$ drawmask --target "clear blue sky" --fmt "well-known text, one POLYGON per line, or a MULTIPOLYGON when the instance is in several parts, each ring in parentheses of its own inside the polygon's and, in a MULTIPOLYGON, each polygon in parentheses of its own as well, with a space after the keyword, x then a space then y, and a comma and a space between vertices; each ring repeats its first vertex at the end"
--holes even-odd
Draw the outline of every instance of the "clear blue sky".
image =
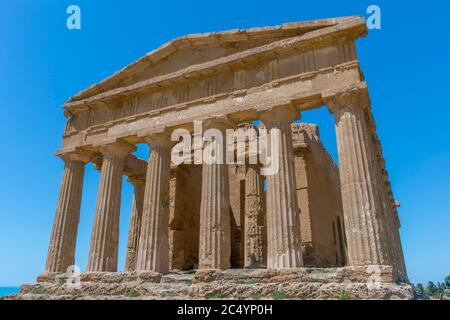
MULTIPOLYGON (((12 286, 34 281, 36 276, 43 271, 52 222, 64 163, 52 154, 59 148, 65 120, 62 114, 62 105, 68 97, 109 75, 169 40, 184 34, 280 24, 285 22, 351 15, 364 15, 368 5, 375 3, 382 8, 382 29, 371 31, 368 37, 358 41, 358 53, 371 93, 374 113, 396 199, 403 204, 399 212, 402 222, 401 234, 410 278, 413 282, 438 281, 450 273, 450 107, 449 102, 450 76, 450 5, 445 1, 427 1, 426 7, 417 1, 342 0, 298 1, 233 1, 153 1, 23 0, 0 0, 0 134, 2 138, 0 168, 0 286, 12 286), (69 31, 66 27, 66 7, 71 4, 80 5, 82 12, 82 31, 69 31)), ((76 259, 83 270, 86 266, 99 174, 89 165, 86 174, 76 259)), ((324 110, 305 113, 303 119, 320 124, 322 139, 336 159, 335 137, 332 117, 324 110)), ((121 220, 120 255, 120 269, 123 265, 132 189, 124 182, 121 220)), ((146 149, 138 153, 145 157, 146 149)))

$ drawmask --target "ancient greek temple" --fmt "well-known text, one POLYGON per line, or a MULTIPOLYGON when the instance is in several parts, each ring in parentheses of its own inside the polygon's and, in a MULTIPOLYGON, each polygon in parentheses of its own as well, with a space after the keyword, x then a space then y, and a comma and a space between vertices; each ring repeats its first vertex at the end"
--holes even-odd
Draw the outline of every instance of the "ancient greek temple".
POLYGON ((41 279, 66 272, 67 268, 75 264, 75 252, 86 163, 94 163, 100 177, 86 273, 118 272, 119 215, 130 214, 129 230, 120 230, 120 235, 128 237, 125 272, 157 272, 163 274, 176 270, 202 270, 240 268, 279 269, 390 266, 397 281, 408 281, 399 234, 398 203, 394 198, 372 112, 368 88, 357 57, 354 41, 367 35, 365 20, 357 16, 304 22, 287 23, 279 26, 188 35, 172 40, 107 78, 70 98, 64 105, 64 114, 67 120, 61 147, 56 153, 64 162, 61 187, 53 224, 45 271, 41 279), (202 121, 204 130, 213 128, 223 132, 231 128, 254 129, 257 120, 269 131, 276 129, 281 133, 278 151, 279 169, 275 174, 262 175, 262 164, 194 163, 172 164, 172 131, 182 128, 193 132, 193 121, 202 121), (327 108, 334 117, 339 164, 334 162, 322 143, 317 125, 299 122, 302 112, 317 108, 327 108), (120 212, 122 183, 124 175, 134 187, 132 213, 120 212), (149 144, 149 159, 140 159, 133 155, 137 144, 149 144))

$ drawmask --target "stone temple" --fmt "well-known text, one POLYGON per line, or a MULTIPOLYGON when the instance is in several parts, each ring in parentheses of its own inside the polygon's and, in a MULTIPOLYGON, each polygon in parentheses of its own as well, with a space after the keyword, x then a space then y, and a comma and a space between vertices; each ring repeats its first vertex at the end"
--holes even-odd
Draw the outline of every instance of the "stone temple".
POLYGON ((367 34, 365 20, 358 16, 289 23, 278 26, 188 35, 172 40, 104 80, 73 96, 64 104, 64 115, 68 119, 58 155, 65 163, 44 274, 39 275, 37 284, 23 286, 19 298, 33 298, 33 290, 39 287, 46 297, 127 297, 130 290, 145 298, 208 298, 216 291, 229 298, 270 297, 274 291, 282 291, 291 298, 336 298, 344 292, 355 298, 411 298, 399 234, 398 203, 394 198, 372 114, 369 93, 356 53, 355 40, 367 34), (281 134, 278 153, 279 169, 275 174, 263 176, 260 164, 173 164, 171 160, 171 132, 182 127, 193 133, 193 121, 202 121, 204 129, 214 128, 222 132, 230 128, 254 129, 255 119, 269 130, 278 129, 281 134), (87 268, 79 275, 80 287, 75 289, 61 284, 73 276, 67 272, 75 264, 75 252, 85 165, 91 161, 101 173, 87 268), (303 111, 325 107, 334 116, 339 166, 335 163, 322 144, 318 126, 299 122, 303 111), (125 175, 135 188, 129 230, 118 230, 120 213, 122 180, 125 175), (125 271, 117 272, 119 234, 128 237, 125 271), (150 145, 149 159, 139 159, 132 154, 140 142, 150 145))

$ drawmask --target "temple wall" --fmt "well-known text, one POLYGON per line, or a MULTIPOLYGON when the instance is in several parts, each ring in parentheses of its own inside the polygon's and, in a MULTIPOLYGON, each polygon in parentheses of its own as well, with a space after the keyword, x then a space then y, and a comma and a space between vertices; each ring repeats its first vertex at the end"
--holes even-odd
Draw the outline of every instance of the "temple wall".
POLYGON ((183 270, 196 268, 198 264, 199 230, 199 220, 201 193, 202 166, 187 165, 183 165, 173 170, 173 176, 172 181, 177 180, 171 185, 170 196, 170 211, 171 215, 169 223, 170 233, 169 232, 170 246, 171 268, 183 270))
POLYGON ((231 256, 230 261, 232 267, 243 267, 244 235, 244 231, 245 201, 245 166, 241 165, 229 165, 229 172, 230 196, 230 204, 231 210, 230 214, 231 228, 231 256))
POLYGON ((312 125, 306 132, 307 136, 294 136, 294 144, 301 142, 306 144, 295 148, 295 158, 297 189, 297 195, 300 211, 301 230, 303 258, 305 266, 330 267, 344 265, 345 255, 344 241, 343 229, 337 226, 343 222, 342 204, 340 192, 339 171, 327 151, 321 143, 317 127, 312 125))

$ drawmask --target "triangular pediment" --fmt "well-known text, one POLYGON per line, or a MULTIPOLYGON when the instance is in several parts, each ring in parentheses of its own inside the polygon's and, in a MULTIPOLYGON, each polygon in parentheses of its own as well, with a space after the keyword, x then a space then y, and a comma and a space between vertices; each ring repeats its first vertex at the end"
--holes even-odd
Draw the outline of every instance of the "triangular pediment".
POLYGON ((188 67, 231 55, 278 41, 307 34, 322 29, 338 25, 360 17, 344 17, 337 18, 287 23, 281 25, 243 30, 236 29, 227 31, 188 35, 175 39, 148 53, 143 57, 134 62, 100 82, 91 86, 69 99, 69 103, 89 98, 118 88, 125 87, 150 79, 181 70, 188 67))

